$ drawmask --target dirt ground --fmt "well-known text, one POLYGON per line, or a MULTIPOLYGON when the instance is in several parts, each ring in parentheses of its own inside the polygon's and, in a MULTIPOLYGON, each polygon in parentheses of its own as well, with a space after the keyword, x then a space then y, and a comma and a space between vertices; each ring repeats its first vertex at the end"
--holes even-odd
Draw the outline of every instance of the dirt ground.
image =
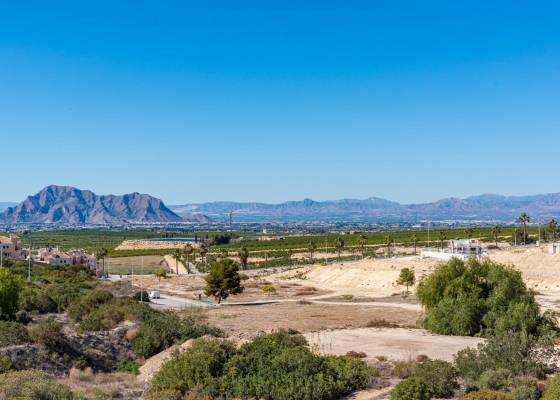
POLYGON ((163 256, 152 255, 154 256, 139 256, 121 257, 107 258, 105 265, 107 271, 112 274, 129 274, 133 272, 135 274, 150 274, 161 268, 167 268, 167 264, 163 256))
POLYGON ((354 305, 311 304, 303 300, 298 302, 287 302, 262 305, 242 306, 225 306, 208 310, 208 321, 213 325, 220 327, 230 336, 243 339, 247 339, 279 329, 291 329, 303 333, 318 332, 323 330, 364 327, 371 325, 414 327, 421 314, 421 312, 397 308, 354 305))
POLYGON ((405 360, 414 359, 419 355, 426 355, 431 358, 452 361, 454 354, 467 347, 475 347, 484 339, 469 337, 434 335, 422 329, 388 328, 352 328, 350 329, 334 330, 306 333, 305 336, 313 349, 324 354, 343 355, 351 350, 368 354, 366 360, 371 361, 378 356, 384 356, 391 360, 405 360))

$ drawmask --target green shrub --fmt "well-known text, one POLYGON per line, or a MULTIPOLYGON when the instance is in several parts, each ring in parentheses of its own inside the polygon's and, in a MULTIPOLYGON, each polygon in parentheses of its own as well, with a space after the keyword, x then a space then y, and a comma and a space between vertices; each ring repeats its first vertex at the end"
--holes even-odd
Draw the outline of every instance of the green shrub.
POLYGON ((26 370, 24 371, 15 371, 6 373, 0 375, 0 399, 27 400, 35 399, 40 400, 77 400, 78 398, 65 386, 56 382, 53 378, 43 372, 32 370, 26 370))
POLYGON ((524 384, 519 384, 513 389, 511 393, 514 400, 538 400, 541 398, 541 394, 539 390, 535 384, 523 383, 524 384))
POLYGON ((9 357, 0 354, 0 374, 6 373, 6 372, 10 371, 13 367, 13 365, 11 360, 9 357))
POLYGON ((474 260, 464 261, 454 259, 437 268, 434 273, 425 277, 418 286, 417 293, 419 299, 426 309, 426 316, 423 322, 425 328, 436 333, 448 335, 488 336, 503 335, 510 331, 523 331, 535 335, 543 335, 559 330, 548 314, 540 315, 539 307, 532 294, 526 287, 519 272, 511 268, 486 260, 482 261, 474 260))
POLYGON ((44 346, 51 350, 60 350, 66 343, 66 337, 62 330, 62 326, 59 322, 52 320, 43 320, 36 326, 31 329, 31 337, 35 342, 44 346))
POLYGON ((548 362, 554 358, 557 353, 552 342, 544 339, 537 339, 523 332, 511 332, 505 337, 492 337, 475 349, 470 348, 459 351, 455 357, 455 366, 463 379, 468 390, 479 390, 491 387, 503 387, 511 385, 513 378, 522 377, 544 378, 544 372, 548 362))
POLYGON ((82 316, 81 321, 78 327, 78 331, 104 331, 112 329, 118 326, 118 324, 126 320, 137 321, 143 321, 149 316, 158 314, 159 312, 150 308, 147 304, 141 304, 130 298, 114 298, 93 309, 88 313, 82 316))
POLYGON ((411 376, 419 379, 428 385, 431 393, 436 397, 441 398, 445 398, 450 397, 459 386, 457 381, 458 375, 457 371, 451 363, 439 360, 429 360, 418 365, 412 372, 411 376))
POLYGON ((57 312, 57 307, 56 303, 52 300, 44 289, 30 288, 26 288, 21 294, 19 304, 20 309, 29 312, 37 312, 41 314, 48 313, 57 312))
POLYGON ((392 390, 390 394, 390 400, 431 400, 433 395, 427 383, 422 380, 418 378, 407 378, 395 386, 392 390))
POLYGON ((119 361, 119 363, 117 369, 120 372, 131 373, 129 374, 137 375, 140 373, 139 369, 139 365, 135 361, 123 359, 119 361))
POLYGON ((147 303, 151 302, 149 295, 147 291, 137 291, 132 297, 134 300, 138 301, 147 302, 147 303))
POLYGON ((152 387, 156 390, 174 390, 184 393, 194 390, 212 398, 218 397, 221 392, 221 384, 220 379, 225 365, 235 352, 234 346, 226 341, 197 339, 188 350, 174 357, 168 362, 164 364, 160 370, 154 377, 152 383, 152 387))
POLYGON ((291 399, 336 399, 354 390, 368 387, 373 371, 361 360, 349 357, 320 357, 309 351, 305 338, 299 335, 290 335, 286 332, 278 332, 273 334, 258 337, 252 342, 242 345, 236 354, 227 363, 223 380, 225 393, 231 398, 260 398, 286 400, 291 399))
POLYGON ((546 380, 545 386, 542 398, 542 400, 555 400, 560 399, 560 375, 555 375, 555 376, 546 380))
POLYGON ((16 322, 4 321, 0 321, 0 347, 23 344, 31 342, 31 338, 29 334, 28 330, 25 326, 21 324, 16 322))
POLYGON ((489 369, 482 372, 478 380, 478 388, 482 390, 507 390, 512 387, 513 383, 513 378, 512 373, 510 370, 503 368, 499 368, 497 369, 489 369))
POLYGON ((178 342, 193 338, 197 338, 206 335, 223 336, 223 331, 198 322, 193 319, 180 319, 174 312, 157 312, 147 316, 139 330, 137 335, 132 342, 133 348, 136 354, 142 357, 149 357, 158 353, 178 342))
POLYGON ((0 319, 12 319, 15 314, 18 310, 18 305, 21 292, 24 286, 23 278, 20 276, 13 273, 8 268, 2 268, 0 271, 0 319))
POLYGON ((367 387, 374 372, 363 361, 349 357, 324 357, 313 354, 307 347, 305 339, 301 336, 279 332, 274 334, 259 337, 252 342, 244 344, 237 352, 233 345, 226 341, 197 339, 191 348, 175 356, 161 368, 154 378, 148 398, 164 398, 162 393, 169 393, 173 396, 179 396, 189 392, 189 398, 256 398, 282 400, 299 399, 315 400, 336 399, 354 390, 367 387))
POLYGON ((462 400, 513 400, 512 396, 508 393, 496 391, 479 391, 475 392, 471 392, 464 396, 462 400))
POLYGON ((57 306, 58 313, 67 309, 72 304, 78 300, 83 293, 85 289, 84 285, 79 283, 74 283, 65 282, 61 283, 49 285, 48 290, 49 295, 54 302, 57 306))
POLYGON ((100 305, 110 301, 113 297, 112 293, 108 291, 100 289, 95 289, 87 292, 83 295, 76 301, 69 306, 68 310, 68 314, 69 318, 75 322, 79 322, 89 313, 100 306, 100 305))

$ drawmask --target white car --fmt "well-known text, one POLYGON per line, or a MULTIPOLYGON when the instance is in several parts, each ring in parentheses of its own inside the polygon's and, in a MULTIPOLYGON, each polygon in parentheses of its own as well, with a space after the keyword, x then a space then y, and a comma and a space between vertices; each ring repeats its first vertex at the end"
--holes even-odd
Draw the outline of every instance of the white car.
POLYGON ((149 297, 152 299, 160 299, 160 292, 158 291, 152 291, 150 292, 149 293, 149 297))

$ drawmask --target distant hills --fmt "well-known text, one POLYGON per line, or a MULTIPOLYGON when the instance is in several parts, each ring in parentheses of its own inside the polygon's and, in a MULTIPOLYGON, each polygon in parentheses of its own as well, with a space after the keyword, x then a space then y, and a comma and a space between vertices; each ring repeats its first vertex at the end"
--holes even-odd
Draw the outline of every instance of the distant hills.
POLYGON ((543 219, 560 218, 560 193, 528 196, 504 196, 491 194, 469 197, 464 199, 454 198, 443 199, 435 202, 419 204, 402 204, 375 197, 361 200, 357 199, 348 199, 329 201, 316 201, 309 199, 299 201, 291 201, 278 204, 227 202, 213 202, 170 206, 170 209, 180 215, 203 214, 215 221, 228 221, 230 212, 232 212, 234 222, 345 222, 382 223, 412 223, 429 220, 434 222, 453 221, 494 221, 503 223, 514 222, 523 210, 535 218, 543 219))
POLYGON ((112 195, 98 195, 88 190, 82 190, 72 187, 51 185, 20 203, 5 210, 0 214, 0 222, 7 224, 32 223, 42 223, 75 225, 112 224, 157 223, 182 222, 183 218, 171 211, 162 201, 147 194, 132 193, 120 196, 112 195))
POLYGON ((485 222, 514 223, 521 212, 526 212, 534 219, 545 221, 552 218, 560 219, 560 193, 525 196, 506 196, 487 194, 465 198, 449 198, 430 203, 414 204, 402 204, 376 197, 364 199, 348 199, 325 201, 316 201, 309 199, 273 204, 250 202, 215 202, 167 206, 161 200, 146 194, 133 193, 122 195, 98 195, 88 190, 82 190, 72 187, 51 185, 16 205, 12 203, 0 203, 0 223, 7 224, 38 223, 77 225, 109 224, 113 225, 187 222, 191 223, 228 222, 231 212, 235 223, 252 222, 307 223, 311 222, 346 223, 416 223, 424 221, 441 222, 485 222), (2 211, 2 205, 9 207, 2 211))
POLYGON ((0 202, 0 212, 1 212, 10 207, 17 205, 17 203, 13 202, 0 202))

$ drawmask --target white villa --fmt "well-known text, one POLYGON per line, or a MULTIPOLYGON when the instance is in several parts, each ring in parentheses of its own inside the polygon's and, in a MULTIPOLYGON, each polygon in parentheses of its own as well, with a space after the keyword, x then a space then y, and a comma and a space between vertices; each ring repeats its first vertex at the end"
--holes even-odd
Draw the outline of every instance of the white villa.
POLYGON ((97 265, 97 257, 93 254, 88 254, 82 250, 70 250, 65 252, 61 251, 57 248, 48 247, 46 248, 42 248, 38 250, 37 255, 34 259, 35 262, 45 264, 57 266, 61 266, 80 265, 89 267, 91 269, 96 269, 97 265))
POLYGON ((0 249, 2 258, 22 259, 24 256, 23 251, 19 237, 15 236, 5 237, 7 236, 0 236, 0 249))
POLYGON ((482 255, 482 246, 478 240, 470 239, 453 239, 448 241, 446 249, 439 249, 429 248, 421 250, 421 258, 435 258, 443 261, 447 261, 453 258, 464 260, 478 257, 482 255))

